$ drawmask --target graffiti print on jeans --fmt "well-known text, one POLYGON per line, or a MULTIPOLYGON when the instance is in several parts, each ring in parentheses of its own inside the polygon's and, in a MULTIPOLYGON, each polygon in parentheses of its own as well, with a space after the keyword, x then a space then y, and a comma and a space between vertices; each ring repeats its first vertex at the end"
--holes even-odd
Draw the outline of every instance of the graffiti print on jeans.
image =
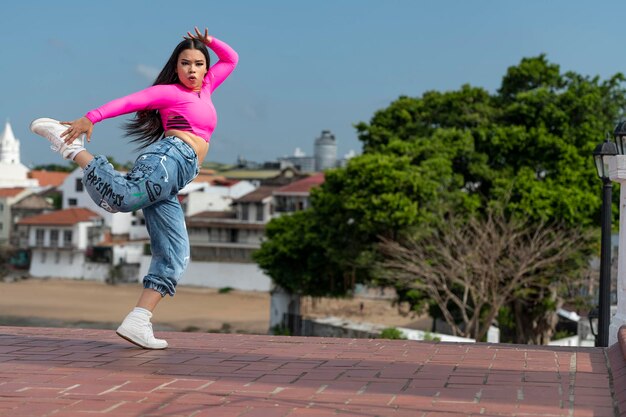
POLYGON ((120 207, 122 204, 124 199, 124 195, 113 192, 112 184, 104 181, 103 178, 99 177, 95 174, 95 168, 94 168, 82 179, 91 185, 100 194, 103 200, 106 199, 108 200, 108 205, 120 207))
POLYGON ((148 196, 151 202, 154 202, 161 194, 162 190, 162 186, 149 180, 147 180, 145 184, 148 196))
MULTIPOLYGON (((130 179, 140 179, 149 176, 154 170, 154 166, 146 164, 137 164, 132 169, 126 176, 130 179)), ((140 160, 146 159, 145 155, 141 157, 140 156, 140 160)))

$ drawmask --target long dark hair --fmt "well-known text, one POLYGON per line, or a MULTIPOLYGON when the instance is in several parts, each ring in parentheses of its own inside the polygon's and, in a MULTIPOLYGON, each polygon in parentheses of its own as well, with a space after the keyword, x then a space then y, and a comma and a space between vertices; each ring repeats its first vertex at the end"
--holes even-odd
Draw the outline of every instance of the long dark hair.
MULTIPOLYGON (((138 148, 142 149, 157 141, 162 137, 164 130, 158 110, 141 110, 136 113, 132 120, 124 124, 124 128, 128 137, 134 137, 131 141, 139 144, 138 148)), ((179 55, 185 50, 190 49, 195 49, 201 51, 205 57, 207 69, 210 67, 210 57, 206 45, 201 41, 197 39, 185 39, 178 44, 163 68, 152 85, 174 84, 179 83, 179 81, 176 69, 179 55)))

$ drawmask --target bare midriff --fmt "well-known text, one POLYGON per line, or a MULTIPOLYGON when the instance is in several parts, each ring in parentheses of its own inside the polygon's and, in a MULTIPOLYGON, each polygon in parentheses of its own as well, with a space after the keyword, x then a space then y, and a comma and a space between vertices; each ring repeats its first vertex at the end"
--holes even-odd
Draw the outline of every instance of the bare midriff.
POLYGON ((171 136, 175 136, 177 137, 189 145, 195 152, 198 158, 198 164, 200 167, 207 154, 209 148, 209 144, 202 138, 190 132, 173 129, 170 129, 164 132, 165 137, 171 136))

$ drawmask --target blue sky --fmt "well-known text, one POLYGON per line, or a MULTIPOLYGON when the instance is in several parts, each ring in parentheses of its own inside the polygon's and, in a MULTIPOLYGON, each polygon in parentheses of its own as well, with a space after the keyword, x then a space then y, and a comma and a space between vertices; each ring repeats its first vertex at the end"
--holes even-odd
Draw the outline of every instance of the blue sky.
MULTIPOLYGON (((451 1, 391 0, 320 0, 313 2, 290 0, 117 1, 7 1, 1 5, 0 30, 1 73, 0 82, 0 121, 9 120, 22 148, 22 162, 28 165, 63 161, 46 147, 45 141, 29 132, 29 121, 40 116, 71 120, 110 100, 148 87, 186 31, 196 26, 209 28, 210 33, 234 46, 240 56, 240 64, 233 74, 213 95, 219 119, 207 160, 231 163, 239 156, 260 162, 291 154, 298 148, 312 156, 314 139, 327 128, 337 136, 339 156, 361 149, 353 124, 368 120, 400 95, 419 96, 429 90, 455 90, 465 83, 495 91, 508 67, 519 63, 522 58, 545 53, 549 61, 581 74, 606 78, 618 72, 626 72, 626 33, 623 22, 626 15, 626 2, 611 1, 545 0, 506 1, 502 0, 451 1)), ((98 123, 88 149, 94 153, 110 155, 120 162, 133 160, 133 147, 120 129, 124 117, 98 123)))

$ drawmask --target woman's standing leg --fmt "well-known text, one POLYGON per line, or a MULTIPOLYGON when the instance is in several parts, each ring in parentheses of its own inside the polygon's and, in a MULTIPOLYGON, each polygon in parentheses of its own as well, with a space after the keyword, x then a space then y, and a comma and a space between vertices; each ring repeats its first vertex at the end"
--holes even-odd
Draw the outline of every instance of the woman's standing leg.
POLYGON ((144 288, 157 290, 162 296, 175 294, 175 289, 188 264, 190 252, 188 235, 186 227, 184 213, 176 195, 143 209, 147 229, 150 236, 152 257, 148 272, 143 281, 144 288))
POLYGON ((167 341, 154 338, 150 320, 154 309, 164 296, 168 295, 173 296, 178 282, 182 276, 188 264, 189 258, 189 243, 183 210, 175 195, 165 200, 144 208, 143 212, 150 238, 152 260, 147 274, 143 279, 144 288, 134 309, 125 319, 117 331, 118 335, 142 347, 152 349, 162 349, 167 347, 167 341))

